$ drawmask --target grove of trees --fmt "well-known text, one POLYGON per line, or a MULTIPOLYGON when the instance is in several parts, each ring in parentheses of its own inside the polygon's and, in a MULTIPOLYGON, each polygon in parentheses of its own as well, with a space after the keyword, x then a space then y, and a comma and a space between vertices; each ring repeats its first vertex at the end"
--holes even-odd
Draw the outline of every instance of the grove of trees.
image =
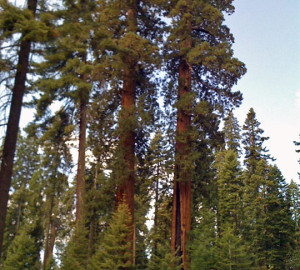
POLYGON ((0 268, 5 270, 42 269, 88 270, 113 269, 185 270, 192 269, 236 270, 241 269, 300 269, 300 188, 294 181, 287 183, 265 145, 266 137, 253 108, 249 110, 242 128, 233 112, 242 103, 242 93, 232 89, 246 71, 245 64, 235 58, 232 48, 234 39, 225 23, 225 17, 234 13, 233 0, 29 0, 24 8, 5 0, 0 0, 0 123, 1 132, 0 164, 0 268), (34 115, 21 130, 20 126, 21 108, 29 108, 34 115))

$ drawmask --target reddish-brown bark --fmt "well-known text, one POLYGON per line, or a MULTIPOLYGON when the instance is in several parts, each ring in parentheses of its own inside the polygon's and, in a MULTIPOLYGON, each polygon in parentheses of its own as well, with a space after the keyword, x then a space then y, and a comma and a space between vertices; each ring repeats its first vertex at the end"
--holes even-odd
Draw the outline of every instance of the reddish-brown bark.
POLYGON ((122 149, 122 166, 124 166, 121 179, 121 183, 119 185, 116 198, 117 207, 121 202, 125 202, 128 206, 131 216, 131 221, 129 225, 131 228, 131 233, 128 240, 132 242, 131 243, 133 254, 133 263, 134 261, 134 255, 135 249, 134 245, 135 241, 134 232, 134 182, 135 150, 135 134, 132 123, 134 115, 133 116, 135 105, 135 90, 136 86, 135 69, 126 69, 124 72, 123 84, 122 99, 121 103, 122 107, 122 110, 120 122, 120 141, 122 149), (127 119, 129 123, 126 121, 127 119))
MULTIPOLYGON (((188 269, 189 260, 186 247, 189 233, 191 229, 191 186, 190 155, 190 142, 189 133, 191 129, 191 118, 189 101, 183 105, 179 105, 177 115, 177 122, 175 154, 175 164, 173 202, 171 236, 171 248, 172 252, 177 252, 176 256, 182 256, 183 269, 188 269)), ((179 84, 178 101, 188 100, 191 89, 191 67, 185 58, 182 57, 179 64, 179 84)), ((190 39, 186 39, 184 43, 186 48, 191 48, 191 43, 190 39)))
MULTIPOLYGON (((12 95, 11 105, 10 110, 2 155, 0 174, 0 258, 1 255, 7 210, 7 206, 9 197, 9 191, 11 183, 11 179, 13 170, 13 163, 15 152, 20 118, 23 98, 24 94, 25 88, 26 75, 28 71, 29 61, 29 57, 31 46, 31 41, 28 39, 21 41, 19 54, 18 57, 18 63, 12 95)), ((37 0, 28 0, 28 9, 35 15, 37 3, 37 0)))
MULTIPOLYGON (((119 183, 116 199, 116 205, 118 206, 121 202, 125 202, 128 206, 131 216, 131 221, 129 225, 131 229, 131 232, 127 240, 131 242, 132 256, 132 261, 135 265, 135 238, 134 215, 134 178, 135 156, 135 127, 134 123, 136 82, 136 59, 131 59, 131 55, 128 55, 123 73, 123 88, 121 94, 121 102, 120 127, 120 142, 122 157, 121 155, 123 169, 122 176, 119 183)), ((136 33, 137 17, 137 0, 132 1, 128 1, 127 18, 127 31, 136 33)))
POLYGON ((56 220, 54 220, 51 225, 51 231, 49 247, 47 259, 47 264, 49 261, 49 260, 53 254, 54 247, 55 243, 56 235, 56 220))

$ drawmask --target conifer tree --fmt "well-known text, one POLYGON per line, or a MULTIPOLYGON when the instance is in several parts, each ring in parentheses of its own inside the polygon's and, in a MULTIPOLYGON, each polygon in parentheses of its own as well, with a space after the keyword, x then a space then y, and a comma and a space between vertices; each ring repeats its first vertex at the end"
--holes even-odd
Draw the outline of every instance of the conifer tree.
POLYGON ((43 199, 42 195, 43 187, 43 180, 41 176, 40 163, 40 154, 37 153, 37 137, 28 137, 20 139, 17 149, 17 155, 16 170, 14 174, 12 185, 11 207, 9 209, 7 217, 7 224, 10 224, 6 229, 5 239, 4 240, 3 267, 7 267, 7 269, 11 269, 14 261, 20 263, 18 269, 23 269, 27 266, 33 269, 40 269, 40 254, 42 249, 43 237, 43 225, 42 220, 43 210, 43 199))
POLYGON ((169 228, 163 228, 163 222, 167 222, 166 227, 170 220, 166 221, 161 221, 162 215, 166 215, 165 211, 167 211, 168 203, 170 203, 171 193, 171 184, 172 164, 173 162, 171 152, 167 140, 163 138, 163 134, 161 130, 157 130, 154 137, 151 142, 149 150, 146 156, 146 164, 149 169, 149 177, 151 182, 152 198, 154 201, 154 216, 153 220, 154 222, 151 233, 150 237, 151 239, 152 255, 157 255, 157 244, 162 241, 162 243, 166 241, 169 237, 169 228), (167 229, 167 232, 164 230, 167 229))
POLYGON ((118 105, 118 100, 113 96, 117 93, 113 91, 95 91, 95 95, 92 96, 91 110, 89 116, 89 127, 88 146, 87 150, 92 152, 93 156, 96 157, 94 162, 90 162, 91 169, 88 170, 87 177, 87 191, 86 198, 87 222, 89 222, 89 258, 94 254, 97 244, 96 240, 99 236, 98 234, 106 228, 112 213, 115 208, 113 202, 115 199, 115 192, 116 182, 114 178, 114 159, 118 141, 118 136, 116 130, 112 127, 117 124, 116 113, 118 105))
POLYGON ((71 159, 71 155, 69 151, 68 142, 72 133, 74 128, 69 119, 68 113, 62 109, 46 121, 47 125, 45 126, 41 123, 41 131, 43 134, 40 138, 41 145, 44 153, 41 166, 43 167, 43 176, 46 181, 44 184, 44 206, 43 204, 44 212, 44 255, 42 269, 47 269, 52 261, 53 252, 58 237, 61 236, 65 221, 69 227, 71 222, 66 220, 70 217, 70 211, 73 209, 65 209, 68 207, 69 193, 68 173, 70 173, 72 164, 71 159))
POLYGON ((232 111, 229 111, 229 112, 226 118, 225 118, 223 131, 224 131, 225 144, 226 144, 227 149, 229 149, 238 152, 236 153, 240 153, 241 149, 240 148, 240 142, 241 138, 240 131, 240 127, 237 118, 234 116, 232 111))
MULTIPOLYGON (((29 57, 31 46, 30 29, 22 29, 21 34, 22 36, 18 58, 18 62, 13 89, 12 90, 12 97, 4 144, 1 158, 0 181, 0 258, 2 249, 6 215, 9 192, 13 170, 13 164, 17 140, 19 123, 21 112, 23 96, 24 97, 26 77, 29 66, 29 57)), ((29 20, 34 20, 37 4, 37 0, 28 0, 28 4, 27 6, 29 13, 29 20)), ((9 30, 15 26, 13 25, 3 25, 9 30)), ((5 28, 0 29, 5 32, 5 28)))
POLYGON ((7 249, 10 244, 11 243, 21 227, 24 219, 28 218, 25 212, 28 212, 28 202, 30 193, 29 188, 29 183, 31 179, 36 171, 39 165, 40 161, 40 155, 37 153, 38 149, 36 138, 35 139, 28 136, 26 137, 19 136, 16 151, 16 161, 14 167, 14 171, 12 179, 11 193, 10 198, 10 206, 8 209, 6 223, 10 225, 6 227, 5 231, 2 256, 5 258, 7 249))
POLYGON ((193 231, 193 241, 191 247, 191 270, 204 269, 213 269, 217 261, 216 250, 216 241, 217 235, 216 224, 215 219, 216 221, 216 214, 208 208, 204 206, 200 209, 201 219, 198 225, 193 231))
POLYGON ((250 245, 250 254, 253 254, 252 261, 252 266, 258 266, 265 257, 263 252, 265 247, 264 242, 264 235, 265 213, 263 206, 263 195, 262 191, 265 186, 265 181, 268 171, 268 167, 266 162, 263 158, 254 164, 255 168, 255 172, 251 174, 245 173, 243 174, 245 186, 244 188, 243 205, 243 235, 245 242, 250 245))
MULTIPOLYGON (((105 14, 107 25, 112 31, 112 39, 114 40, 115 50, 111 50, 113 55, 112 72, 110 75, 116 75, 109 82, 112 88, 120 98, 120 106, 118 114, 118 124, 119 142, 115 157, 116 161, 114 172, 117 185, 116 206, 124 200, 128 205, 132 218, 132 226, 134 222, 134 201, 135 179, 135 154, 139 158, 139 152, 144 149, 148 134, 142 130, 152 119, 153 109, 155 106, 155 83, 151 82, 151 76, 153 72, 157 52, 157 48, 151 44, 150 40, 155 36, 155 29, 148 27, 153 25, 148 18, 155 17, 152 7, 152 3, 148 1, 131 1, 117 2, 108 2, 107 10, 105 14)), ((134 263, 134 231, 130 232, 131 246, 134 263)), ((134 230, 134 226, 129 227, 134 230)))
POLYGON ((244 65, 233 57, 231 46, 233 39, 224 23, 223 13, 233 13, 232 1, 222 2, 192 1, 175 1, 166 7, 168 15, 172 18, 172 29, 166 44, 166 50, 168 55, 166 67, 170 84, 168 95, 177 94, 177 101, 176 105, 177 115, 175 158, 172 229, 172 252, 179 250, 178 256, 183 255, 184 270, 188 268, 188 257, 186 246, 191 225, 191 183, 193 167, 193 158, 191 154, 191 144, 193 136, 192 129, 192 121, 193 107, 197 108, 197 101, 206 101, 216 109, 222 106, 229 107, 239 104, 241 97, 239 92, 231 93, 231 88, 245 71, 244 65))
POLYGON ((60 36, 56 39, 48 42, 45 51, 45 61, 39 65, 39 73, 43 76, 37 84, 37 88, 43 92, 38 102, 39 117, 43 114, 51 104, 58 100, 65 102, 65 106, 71 111, 77 110, 77 120, 79 128, 77 173, 76 190, 76 217, 77 223, 84 223, 84 204, 85 190, 84 186, 85 164, 86 131, 87 123, 87 111, 90 93, 93 84, 94 68, 95 64, 87 59, 92 56, 88 55, 88 51, 91 50, 91 35, 93 22, 91 12, 94 7, 93 1, 76 1, 75 3, 63 2, 63 9, 55 11, 57 23, 57 31, 60 36))
POLYGON ((94 256, 91 261, 88 269, 92 270, 105 269, 109 270, 116 269, 133 269, 132 256, 132 250, 130 249, 131 241, 128 241, 128 233, 130 233, 131 229, 130 227, 132 223, 129 209, 126 203, 122 203, 118 205, 117 211, 113 215, 110 225, 108 229, 105 233, 104 238, 98 248, 94 256))
POLYGON ((265 250, 267 265, 269 267, 273 267, 273 269, 283 269, 285 266, 285 261, 290 251, 294 249, 294 237, 295 233, 290 206, 290 201, 287 192, 287 186, 283 177, 279 169, 275 166, 269 166, 268 176, 267 176, 264 193, 263 202, 266 214, 266 218, 264 226, 265 234, 264 233, 265 241, 265 250))
POLYGON ((226 223, 231 224, 235 235, 239 235, 242 215, 242 200, 243 182, 242 182, 240 165, 237 159, 237 153, 233 150, 229 150, 224 152, 224 159, 220 161, 218 174, 217 178, 218 190, 218 208, 219 226, 223 227, 226 223))
POLYGON ((300 204, 299 206, 300 200, 300 194, 299 185, 295 182, 292 180, 288 186, 287 192, 289 199, 290 197, 291 211, 292 217, 294 221, 294 223, 295 229, 294 227, 296 242, 298 243, 300 240, 300 215, 300 204))
POLYGON ((244 130, 243 135, 242 143, 244 144, 245 155, 245 159, 244 163, 245 163, 249 172, 252 173, 255 171, 255 165, 257 161, 263 158, 267 160, 273 160, 269 154, 267 149, 263 145, 264 142, 270 138, 262 136, 264 132, 260 127, 260 122, 256 118, 256 114, 253 108, 250 108, 249 113, 248 111, 247 117, 244 124, 243 129, 244 130))
POLYGON ((35 238, 31 234, 31 227, 28 223, 27 226, 23 226, 18 233, 9 247, 6 260, 5 261, 2 269, 9 270, 14 269, 18 270, 29 269, 37 270, 41 268, 40 259, 40 243, 37 243, 35 238))
POLYGON ((164 242, 166 243, 158 243, 157 246, 156 254, 152 254, 152 256, 147 268, 147 270, 154 270, 158 269, 167 270, 178 270, 182 269, 182 265, 180 262, 180 257, 175 256, 175 253, 171 253, 169 241, 164 242))
POLYGON ((251 265, 250 257, 246 246, 241 238, 235 234, 231 224, 227 223, 228 224, 223 224, 222 229, 221 237, 217 238, 216 243, 216 262, 215 269, 222 270, 231 270, 235 269, 238 270, 247 269, 251 269, 250 265, 251 265))

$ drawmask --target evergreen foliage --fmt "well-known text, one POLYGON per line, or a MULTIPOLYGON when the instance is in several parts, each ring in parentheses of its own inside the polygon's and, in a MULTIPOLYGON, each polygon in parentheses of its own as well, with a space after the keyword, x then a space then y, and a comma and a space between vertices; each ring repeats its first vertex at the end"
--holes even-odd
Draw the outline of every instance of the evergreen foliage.
POLYGON ((256 161, 261 160, 259 159, 273 160, 269 154, 267 149, 263 145, 264 141, 270 139, 261 135, 265 132, 260 128, 260 122, 256 118, 256 114, 253 108, 250 108, 249 113, 248 111, 247 117, 244 124, 243 129, 244 130, 243 135, 242 143, 244 144, 245 155, 245 159, 244 163, 248 166, 247 167, 251 174, 255 171, 255 167, 256 161))
MULTIPOLYGON (((232 224, 234 228, 234 234, 237 235, 240 230, 241 225, 240 225, 242 213, 242 202, 243 182, 242 182, 240 165, 237 159, 237 153, 232 150, 229 150, 224 153, 222 152, 218 155, 224 155, 223 160, 219 162, 218 166, 219 168, 217 181, 218 189, 218 210, 219 226, 223 227, 223 225, 228 224, 232 224)), ((218 160, 219 157, 215 158, 218 160)))
POLYGON ((214 269, 223 270, 229 270, 234 269, 238 270, 247 269, 251 269, 251 263, 249 254, 246 246, 241 238, 234 233, 234 228, 228 223, 222 226, 222 230, 221 237, 217 238, 216 245, 217 252, 216 257, 217 261, 214 269))
POLYGON ((22 228, 18 233, 12 242, 7 252, 7 256, 2 269, 9 270, 15 269, 16 270, 28 269, 37 270, 41 268, 40 259, 40 245, 36 243, 36 240, 31 234, 30 226, 27 226, 27 228, 22 227, 22 228))
POLYGON ((224 122, 224 127, 223 132, 224 130, 224 136, 225 142, 227 149, 229 149, 235 151, 239 153, 241 152, 240 145, 241 136, 240 133, 240 127, 237 118, 234 116, 232 111, 229 111, 229 112, 224 122))
POLYGON ((193 239, 194 239, 191 246, 191 270, 202 269, 214 269, 217 262, 216 249, 216 243, 217 233, 215 223, 216 218, 216 214, 212 211, 206 207, 202 207, 200 211, 201 217, 199 224, 195 230, 194 228, 193 239))
MULTIPOLYGON (((245 65, 234 57, 232 47, 234 39, 225 23, 225 18, 234 12, 233 1, 209 0, 125 0, 60 0, 53 3, 40 1, 35 15, 34 0, 29 0, 30 8, 20 8, 5 0, 0 0, 0 112, 6 112, 11 102, 10 97, 16 90, 13 80, 23 66, 24 91, 35 114, 34 120, 18 138, 11 185, 4 190, 10 193, 0 269, 63 269, 67 270, 130 269, 168 270, 199 269, 231 270, 246 269, 300 269, 300 232, 299 187, 295 182, 287 183, 263 144, 267 139, 253 108, 249 109, 242 132, 233 110, 241 104, 242 94, 232 88, 246 71, 245 65), (25 66, 17 64, 22 55, 27 59, 25 66), (78 145, 78 162, 72 159, 78 145), (21 53, 25 45, 27 53, 21 53)), ((0 214, 7 209, 0 204, 0 214)), ((0 119, 0 125, 6 122, 6 117, 0 119)), ((5 156, 3 143, 0 156, 5 156)), ((15 122, 13 126, 17 134, 18 126, 15 122)))
POLYGON ((107 269, 113 270, 122 269, 133 269, 132 261, 131 260, 130 241, 128 241, 128 234, 131 229, 129 225, 131 222, 130 213, 128 208, 126 204, 119 204, 117 211, 113 214, 111 222, 109 227, 105 233, 104 237, 91 261, 89 268, 90 270, 107 269))

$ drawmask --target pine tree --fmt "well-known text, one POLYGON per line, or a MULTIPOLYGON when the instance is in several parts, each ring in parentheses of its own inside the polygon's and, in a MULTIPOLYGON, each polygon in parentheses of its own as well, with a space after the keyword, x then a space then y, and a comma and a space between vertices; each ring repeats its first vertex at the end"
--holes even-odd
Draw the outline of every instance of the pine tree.
MULTIPOLYGON (((42 121, 40 130, 38 130, 44 134, 40 137, 40 140, 43 151, 42 168, 43 166, 43 176, 45 180, 43 193, 44 197, 44 214, 44 255, 42 268, 46 269, 53 260, 53 251, 57 240, 63 233, 65 224, 70 226, 71 221, 67 221, 73 208, 70 209, 68 201, 70 195, 69 193, 70 189, 67 176, 70 171, 72 166, 71 157, 69 150, 68 143, 74 128, 70 121, 69 117, 66 111, 62 108, 60 111, 46 121, 46 127, 42 121)), ((81 241, 82 245, 87 241, 81 241)), ((78 251, 78 256, 74 258, 80 257, 78 251)), ((81 252, 86 255, 85 251, 81 252)), ((66 241, 66 239, 62 239, 62 241, 66 241)))
POLYGON ((91 11, 95 7, 93 2, 84 0, 71 3, 63 1, 63 8, 54 12, 56 18, 57 29, 59 37, 47 43, 45 50, 45 60, 39 66, 39 72, 42 76, 36 87, 41 90, 42 94, 38 102, 39 115, 41 116, 51 104, 58 100, 64 102, 71 112, 76 109, 79 135, 78 142, 78 157, 77 170, 76 193, 76 223, 84 223, 85 174, 86 131, 87 127, 87 113, 90 94, 92 88, 95 75, 94 71, 96 63, 87 60, 93 56, 88 53, 92 50, 91 40, 93 21, 91 11))
MULTIPOLYGON (((29 36, 28 29, 22 29, 22 40, 20 45, 20 49, 18 57, 18 62, 14 85, 12 92, 12 97, 4 144, 1 158, 0 181, 0 258, 2 249, 6 215, 7 211, 7 206, 13 168, 13 164, 17 140, 19 123, 21 112, 23 96, 24 97, 26 77, 29 66, 29 56, 31 48, 31 40, 29 36)), ((30 14, 29 20, 34 20, 37 4, 37 0, 28 0, 28 5, 27 7, 30 14)), ((4 25, 7 27, 14 27, 14 25, 4 25)), ((1 31, 6 30, 2 28, 1 31)))
POLYGON ((246 172, 243 174, 245 186, 244 188, 243 205, 243 219, 242 234, 245 241, 247 243, 250 245, 250 254, 255 255, 252 259, 252 266, 256 265, 260 265, 264 263, 263 260, 265 259, 264 252, 265 248, 264 237, 264 226, 266 217, 265 212, 263 206, 263 193, 265 186, 265 180, 267 176, 268 171, 268 167, 266 162, 263 158, 254 164, 255 170, 253 174, 249 174, 246 172))
POLYGON ((24 226, 18 233, 11 244, 8 250, 7 257, 3 265, 2 269, 9 270, 13 269, 18 270, 28 269, 37 270, 41 268, 40 261, 40 245, 37 243, 35 238, 31 234, 30 227, 32 226, 28 225, 26 227, 24 226))
POLYGON ((224 131, 225 142, 227 149, 229 149, 237 152, 238 153, 242 152, 241 151, 240 146, 241 135, 240 134, 240 127, 237 118, 234 116, 232 111, 229 111, 229 112, 226 118, 225 118, 223 131, 224 131))
POLYGON ((35 138, 25 137, 19 136, 17 145, 16 150, 16 161, 14 167, 14 174, 13 172, 10 200, 10 206, 7 213, 6 223, 10 225, 6 227, 5 231, 2 255, 5 259, 6 255, 7 248, 13 240, 17 234, 22 224, 23 220, 27 218, 26 214, 29 194, 29 182, 33 175, 37 169, 40 161, 40 156, 37 152, 38 148, 35 138))
POLYGON ((228 150, 223 153, 219 153, 224 155, 224 159, 220 161, 218 174, 217 178, 218 190, 218 210, 219 226, 223 227, 226 223, 231 224, 234 229, 234 233, 236 236, 239 235, 242 215, 242 200, 243 182, 242 182, 240 165, 237 159, 237 153, 232 150, 228 150))
POLYGON ((266 214, 266 218, 264 226, 265 233, 264 234, 266 245, 266 260, 269 267, 273 267, 273 269, 283 269, 285 266, 285 261, 288 255, 293 248, 294 244, 293 239, 295 234, 291 211, 290 207, 290 203, 287 192, 287 186, 283 177, 279 169, 275 166, 270 166, 266 183, 264 198, 264 205, 266 214))
POLYGON ((157 246, 156 253, 152 255, 151 259, 148 265, 147 270, 154 270, 158 269, 167 270, 178 270, 182 269, 182 265, 180 262, 180 256, 179 258, 175 256, 175 254, 171 252, 170 247, 169 241, 164 242, 166 243, 158 243, 157 246))
POLYGON ((250 265, 251 265, 250 257, 246 246, 241 238, 234 233, 234 229, 231 224, 227 223, 228 224, 223 224, 222 229, 222 233, 220 238, 217 238, 216 245, 217 246, 216 250, 216 257, 217 261, 214 269, 223 270, 234 270, 251 269, 250 265))
POLYGON ((296 242, 299 243, 300 241, 300 204, 299 206, 300 200, 300 193, 299 186, 297 183, 292 180, 288 186, 287 191, 288 196, 290 199, 290 204, 292 217, 294 221, 294 227, 296 242))
POLYGON ((43 226, 42 222, 43 208, 43 199, 42 195, 43 185, 43 181, 40 170, 40 154, 37 153, 37 138, 28 137, 20 139, 17 149, 17 155, 16 170, 14 174, 12 185, 13 188, 10 202, 11 204, 8 212, 7 221, 6 235, 4 243, 4 260, 3 267, 12 268, 15 262, 19 262, 18 269, 23 269, 27 267, 30 269, 40 269, 40 255, 43 243, 43 226))
POLYGON ((129 233, 131 230, 130 226, 131 222, 131 217, 129 209, 127 204, 123 203, 119 205, 117 211, 113 215, 110 225, 108 229, 105 233, 104 238, 98 248, 94 256, 91 261, 88 269, 92 270, 105 269, 109 270, 118 269, 133 269, 132 256, 132 252, 130 248, 132 242, 128 239, 129 233))
POLYGON ((256 118, 256 114, 251 107, 248 113, 243 128, 244 129, 242 142, 244 145, 245 155, 245 159, 244 163, 245 163, 250 173, 254 173, 255 169, 256 160, 257 161, 263 158, 267 160, 273 160, 269 154, 267 149, 263 145, 264 142, 270 138, 262 136, 264 132, 260 127, 260 122, 256 118))
MULTIPOLYGON (((169 233, 169 228, 162 228, 163 224, 163 221, 160 220, 164 211, 167 211, 166 207, 170 201, 171 193, 171 184, 172 164, 173 162, 171 152, 168 143, 161 130, 157 130, 153 138, 148 152, 146 156, 146 165, 148 169, 151 190, 152 192, 151 196, 154 203, 154 210, 153 225, 150 236, 151 242, 152 255, 157 255, 156 251, 158 243, 167 240, 166 235, 170 234, 169 233), (163 229, 167 229, 167 233, 165 230, 163 229)), ((165 220, 167 222, 166 226, 170 223, 165 220)))
POLYGON ((193 231, 193 241, 191 247, 191 270, 206 269, 213 269, 217 261, 216 250, 216 240, 217 236, 216 223, 216 214, 212 211, 206 207, 202 207, 200 211, 201 218, 197 227, 193 231))
MULTIPOLYGON (((295 232, 294 237, 294 242, 295 246, 293 250, 292 250, 287 258, 286 262, 288 267, 292 269, 300 269, 300 245, 299 247, 300 239, 300 227, 299 223, 300 219, 300 209, 299 205, 300 199, 300 194, 299 185, 295 182, 292 179, 289 185, 288 184, 288 188, 287 192, 288 196, 286 197, 290 198, 290 209, 294 223, 294 226, 293 231, 295 232)), ((295 146, 299 146, 300 144, 299 142, 295 141, 294 142, 295 146)), ((299 149, 295 149, 298 154, 300 151, 299 149)), ((298 175, 300 175, 299 173, 298 171, 298 175)), ((300 160, 297 161, 300 162, 300 160)))

